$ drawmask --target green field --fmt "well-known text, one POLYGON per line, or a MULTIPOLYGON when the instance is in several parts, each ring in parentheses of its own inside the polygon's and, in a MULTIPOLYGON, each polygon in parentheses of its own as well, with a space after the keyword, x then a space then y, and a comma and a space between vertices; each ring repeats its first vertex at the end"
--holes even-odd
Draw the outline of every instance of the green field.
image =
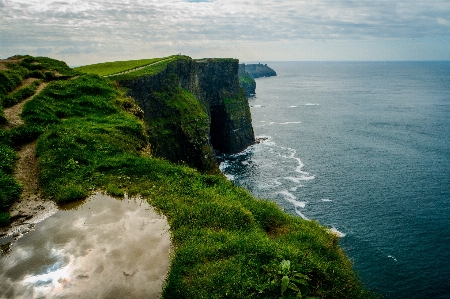
POLYGON ((164 60, 171 57, 164 57, 162 58, 158 58, 135 60, 124 61, 108 62, 95 64, 84 66, 74 68, 74 70, 84 73, 96 74, 100 76, 108 76, 126 71, 127 71, 142 67, 164 60))

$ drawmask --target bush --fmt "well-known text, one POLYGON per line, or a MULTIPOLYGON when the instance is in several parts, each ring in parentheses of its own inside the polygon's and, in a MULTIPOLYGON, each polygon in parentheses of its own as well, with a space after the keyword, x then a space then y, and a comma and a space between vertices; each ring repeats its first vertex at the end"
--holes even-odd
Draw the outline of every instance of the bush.
POLYGON ((124 197, 124 190, 118 187, 117 185, 113 184, 109 184, 106 188, 107 193, 113 196, 118 197, 124 197))
POLYGON ((10 214, 7 212, 0 212, 0 227, 5 226, 9 223, 10 218, 10 214))
POLYGON ((8 146, 0 143, 0 171, 3 171, 4 173, 11 174, 13 170, 14 165, 17 160, 17 156, 14 150, 8 146))
POLYGON ((19 198, 21 189, 19 185, 12 176, 6 174, 2 171, 0 171, 0 211, 5 211, 19 198))

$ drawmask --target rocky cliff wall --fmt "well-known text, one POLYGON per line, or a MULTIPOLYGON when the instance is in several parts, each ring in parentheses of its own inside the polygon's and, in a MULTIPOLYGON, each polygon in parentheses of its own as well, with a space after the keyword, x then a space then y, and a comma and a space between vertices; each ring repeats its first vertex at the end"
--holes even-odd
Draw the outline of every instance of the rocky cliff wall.
POLYGON ((245 64, 239 64, 238 77, 239 75, 239 83, 242 88, 246 91, 246 96, 251 96, 255 95, 256 91, 256 82, 246 70, 246 68, 245 64))
POLYGON ((121 81, 120 85, 128 88, 127 94, 135 99, 144 112, 144 118, 148 128, 148 132, 152 151, 156 155, 177 163, 184 163, 206 172, 218 172, 213 150, 217 150, 225 153, 238 153, 254 142, 254 137, 248 100, 243 89, 239 86, 238 75, 238 59, 213 59, 193 60, 187 56, 179 59, 169 63, 165 69, 158 74, 145 76, 127 81, 121 81))

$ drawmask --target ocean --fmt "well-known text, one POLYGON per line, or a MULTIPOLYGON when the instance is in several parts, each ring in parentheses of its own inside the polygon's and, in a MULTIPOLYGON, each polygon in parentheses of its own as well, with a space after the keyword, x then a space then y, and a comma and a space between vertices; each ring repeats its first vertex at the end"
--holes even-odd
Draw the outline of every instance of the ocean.
POLYGON ((260 142, 238 155, 220 156, 222 172, 238 185, 244 187, 257 197, 274 201, 287 212, 302 218, 316 221, 340 234, 340 245, 354 264, 354 268, 367 288, 387 298, 450 298, 450 62, 265 62, 279 74, 275 77, 256 79, 257 86, 256 95, 249 99, 255 133, 260 142))

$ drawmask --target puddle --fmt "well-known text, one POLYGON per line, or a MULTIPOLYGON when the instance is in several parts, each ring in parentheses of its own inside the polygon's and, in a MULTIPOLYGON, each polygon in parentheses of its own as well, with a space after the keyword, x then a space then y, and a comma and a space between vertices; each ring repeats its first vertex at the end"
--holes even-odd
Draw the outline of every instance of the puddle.
MULTIPOLYGON (((169 228, 165 217, 157 214, 146 202, 139 200, 118 200, 102 194, 95 194, 82 204, 68 206, 38 224, 28 233, 11 245, 8 253, 0 257, 0 298, 158 298, 170 264, 169 259, 171 249, 169 228)), ((0 244, 6 244, 10 241, 5 238, 0 240, 0 244)))

